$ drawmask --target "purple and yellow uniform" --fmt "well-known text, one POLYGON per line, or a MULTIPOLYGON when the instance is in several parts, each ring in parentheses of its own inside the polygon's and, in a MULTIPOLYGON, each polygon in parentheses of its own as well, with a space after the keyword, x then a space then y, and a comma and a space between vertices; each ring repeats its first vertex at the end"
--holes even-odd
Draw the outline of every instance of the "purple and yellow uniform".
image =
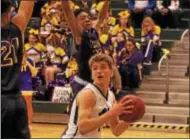
POLYGON ((68 57, 65 52, 63 48, 59 47, 55 48, 52 46, 48 46, 48 59, 49 61, 47 65, 51 66, 55 66, 54 65, 58 67, 62 68, 62 64, 63 65, 68 61, 68 57))
POLYGON ((160 37, 161 29, 159 26, 155 25, 152 31, 146 32, 147 31, 142 29, 141 34, 141 42, 143 45, 143 50, 145 59, 146 57, 144 64, 147 65, 151 65, 151 61, 154 60, 156 63, 159 60, 160 56, 160 52, 161 46, 157 45, 157 42, 155 45, 155 40, 159 41, 160 37))
POLYGON ((155 25, 154 28, 154 30, 150 32, 147 32, 142 29, 141 34, 141 41, 142 43, 146 41, 151 39, 151 40, 155 39, 159 39, 160 38, 161 28, 159 26, 155 25))
POLYGON ((114 27, 111 34, 112 36, 116 36, 119 32, 123 32, 127 34, 128 36, 133 37, 134 37, 134 29, 131 25, 128 29, 127 27, 125 28, 121 28, 119 24, 118 24, 115 26, 114 27))
POLYGON ((28 43, 24 46, 26 52, 28 56, 34 63, 35 67, 39 68, 41 66, 41 62, 40 61, 43 56, 44 56, 47 51, 43 44, 39 43, 38 43, 34 46, 33 46, 28 43))
MULTIPOLYGON (((124 28, 119 25, 121 24, 117 24, 116 27, 115 25, 111 33, 112 36, 116 36, 118 33, 122 32, 126 34, 126 37, 134 37, 134 28, 127 23, 126 27, 124 28)), ((130 15, 131 14, 127 11, 122 11, 118 14, 120 18, 127 18, 128 19, 130 15)))
POLYGON ((37 70, 34 66, 34 64, 32 60, 28 58, 26 61, 27 62, 23 64, 21 68, 20 81, 20 87, 22 91, 33 91, 32 84, 32 77, 36 76, 37 72, 37 70))

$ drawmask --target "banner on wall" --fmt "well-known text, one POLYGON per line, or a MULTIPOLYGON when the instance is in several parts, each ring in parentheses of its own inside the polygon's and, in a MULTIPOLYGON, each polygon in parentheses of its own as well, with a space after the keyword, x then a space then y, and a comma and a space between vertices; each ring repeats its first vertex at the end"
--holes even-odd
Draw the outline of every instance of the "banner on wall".
POLYGON ((58 87, 57 85, 54 89, 52 98, 52 102, 57 103, 62 103, 69 104, 72 96, 72 90, 70 86, 58 87))

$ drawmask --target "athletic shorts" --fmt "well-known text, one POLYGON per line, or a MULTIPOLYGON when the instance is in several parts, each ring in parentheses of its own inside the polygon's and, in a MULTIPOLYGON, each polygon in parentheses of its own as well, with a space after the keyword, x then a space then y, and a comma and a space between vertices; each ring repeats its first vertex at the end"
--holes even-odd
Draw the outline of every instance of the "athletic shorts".
POLYGON ((1 138, 12 139, 28 139, 31 137, 28 125, 28 120, 26 103, 23 96, 21 95, 6 95, 2 94, 1 97, 1 138))

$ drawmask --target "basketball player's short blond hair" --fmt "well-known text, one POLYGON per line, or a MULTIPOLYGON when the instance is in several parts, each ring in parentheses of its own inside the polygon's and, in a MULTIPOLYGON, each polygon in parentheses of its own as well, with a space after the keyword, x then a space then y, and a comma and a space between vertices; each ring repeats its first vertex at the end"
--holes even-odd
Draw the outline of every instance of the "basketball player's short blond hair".
POLYGON ((95 62, 99 62, 102 61, 107 63, 110 69, 113 69, 113 62, 112 58, 108 55, 104 54, 97 54, 93 56, 92 56, 89 61, 89 65, 90 69, 92 68, 92 64, 95 62))

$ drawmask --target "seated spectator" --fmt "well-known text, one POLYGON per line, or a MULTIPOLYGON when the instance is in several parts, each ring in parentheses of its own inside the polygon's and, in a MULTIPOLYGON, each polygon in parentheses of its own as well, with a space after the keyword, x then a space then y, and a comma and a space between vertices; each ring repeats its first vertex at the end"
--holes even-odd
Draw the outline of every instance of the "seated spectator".
POLYGON ((151 64, 152 66, 152 61, 157 62, 158 62, 160 58, 161 46, 162 42, 161 44, 160 38, 161 28, 155 24, 152 18, 148 17, 147 17, 143 20, 142 24, 141 35, 141 45, 144 55, 145 59, 143 65, 144 63, 145 73, 146 74, 150 74, 151 64))
POLYGON ((143 59, 144 59, 143 54, 140 49, 137 48, 136 43, 134 39, 129 39, 125 41, 125 48, 122 50, 121 59, 122 62, 119 68, 119 71, 121 75, 122 83, 122 88, 123 90, 127 90, 133 92, 135 92, 136 89, 139 88, 140 83, 141 79, 141 73, 139 73, 139 66, 142 65, 143 59))
MULTIPOLYGON (((47 44, 48 55, 47 68, 46 66, 45 72, 46 86, 48 86, 48 84, 54 80, 54 74, 60 72, 62 72, 64 69, 65 71, 66 65, 68 61, 69 60, 67 55, 64 49, 62 49, 66 47, 61 47, 59 42, 55 41, 57 40, 55 35, 53 35, 52 38, 50 38, 47 42, 48 46, 47 44)), ((65 44, 66 46, 66 42, 61 45, 65 44)))
POLYGON ((111 34, 113 37, 116 37, 119 32, 121 32, 125 33, 127 38, 134 37, 134 30, 132 26, 130 25, 129 20, 130 15, 128 11, 122 11, 118 14, 119 16, 119 24, 118 24, 115 26, 114 27, 111 34))
POLYGON ((130 11, 133 23, 135 27, 140 28, 142 21, 143 18, 147 16, 151 16, 150 17, 152 16, 154 12, 154 8, 156 7, 156 0, 128 0, 128 7, 130 11))
POLYGON ((41 59, 45 57, 46 55, 46 51, 47 51, 44 45, 40 43, 38 36, 39 32, 39 31, 35 29, 31 29, 30 31, 29 29, 29 42, 24 45, 25 50, 28 56, 28 58, 30 58, 33 62, 35 67, 40 68, 42 64, 41 61, 41 59))
POLYGON ((128 38, 124 38, 127 36, 122 32, 119 32, 117 35, 116 41, 114 43, 113 41, 114 50, 113 54, 112 58, 113 56, 115 63, 118 65, 116 66, 120 66, 121 62, 121 57, 120 59, 121 53, 122 51, 125 46, 125 40, 128 38))
POLYGON ((157 18, 157 23, 163 28, 169 27, 174 28, 178 27, 179 25, 179 23, 182 11, 179 6, 180 6, 180 1, 178 0, 163 0, 161 1, 157 1, 157 16, 156 20, 157 18))

